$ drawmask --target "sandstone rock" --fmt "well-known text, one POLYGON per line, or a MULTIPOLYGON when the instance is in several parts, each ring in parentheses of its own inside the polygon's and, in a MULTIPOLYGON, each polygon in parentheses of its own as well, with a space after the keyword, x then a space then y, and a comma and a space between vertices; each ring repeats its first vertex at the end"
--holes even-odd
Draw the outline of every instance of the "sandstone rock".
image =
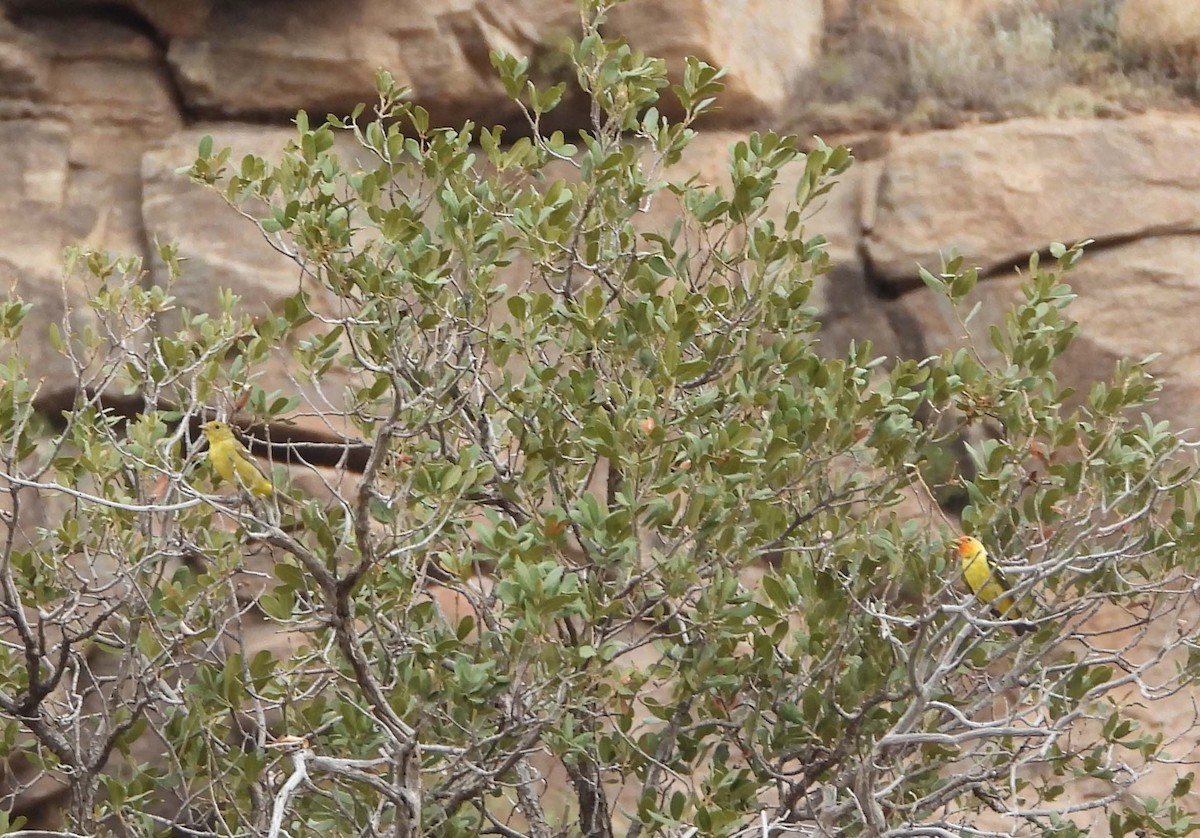
POLYGON ((81 21, 77 27, 52 26, 36 16, 0 31, 0 71, 13 83, 0 86, 0 113, 11 117, 0 122, 0 171, 10 196, 0 210, 0 287, 11 288, 34 306, 22 337, 24 355, 39 376, 51 381, 72 374, 68 362, 50 347, 46 333, 51 324, 61 324, 68 309, 76 327, 92 319, 84 302, 89 292, 82 276, 63 276, 63 249, 80 241, 92 246, 137 255, 143 247, 137 162, 145 145, 176 126, 178 119, 152 44, 142 34, 112 23, 81 21), (10 118, 26 112, 31 118, 10 118))
MULTIPOLYGON (((305 277, 298 263, 278 248, 293 248, 286 239, 267 239, 253 221, 268 212, 264 205, 248 204, 242 207, 245 216, 227 203, 217 191, 193 183, 177 170, 194 162, 201 137, 211 135, 215 149, 231 148, 230 166, 236 168, 245 155, 252 154, 277 163, 282 158, 286 145, 297 136, 295 128, 253 127, 235 123, 208 123, 180 131, 142 156, 142 213, 148 240, 175 244, 184 260, 183 276, 171 287, 179 305, 195 312, 215 312, 218 289, 230 289, 242 299, 242 311, 253 316, 279 310, 283 300, 303 287, 313 295, 312 304, 320 313, 332 313, 337 304, 305 277)), ((351 168, 366 154, 347 134, 338 133, 334 149, 344 164, 351 168)), ((167 282, 165 267, 155 253, 150 265, 154 282, 167 282)))
POLYGON ((819 54, 824 26, 822 3, 799 3, 783 0, 713 2, 709 0, 668 0, 664 2, 635 2, 616 8, 612 15, 614 27, 638 49, 665 58, 677 77, 687 56, 694 55, 717 67, 727 67, 726 89, 719 102, 721 110, 715 117, 724 124, 754 122, 782 114, 788 104, 798 75, 812 66, 819 54))
MULTIPOLYGON (((11 248, 26 249, 58 227, 57 240, 43 256, 41 268, 55 273, 61 264, 61 249, 67 242, 83 240, 94 246, 135 253, 141 251, 138 162, 145 146, 174 130, 180 121, 154 45, 140 32, 112 23, 83 19, 66 26, 47 18, 34 17, 24 21, 11 44, 20 43, 28 59, 23 65, 28 83, 0 87, 0 103, 8 97, 34 97, 25 105, 43 117, 12 133, 11 144, 4 145, 8 165, 24 159, 22 179, 35 178, 44 181, 37 194, 27 196, 35 206, 57 206, 59 212, 57 225, 39 224, 40 237, 13 236, 11 248), (48 129, 54 139, 37 136, 48 129)), ((11 253, 10 244, 0 235, 0 255, 11 253)), ((11 211, 27 214, 13 202, 7 203, 11 211)))
POLYGON ((152 30, 163 39, 195 33, 205 24, 214 4, 214 0, 189 0, 183 3, 172 0, 121 0, 118 4, 107 0, 6 0, 6 6, 24 17, 35 16, 62 21, 87 16, 94 18, 122 19, 130 25, 152 30))
MULTIPOLYGON (((188 2, 177 2, 173 0, 122 0, 124 6, 142 17, 163 37, 168 39, 174 37, 191 35, 199 31, 206 25, 215 4, 215 0, 188 0, 188 2)), ((88 0, 92 3, 105 4, 110 0, 88 0)))
POLYGON ((284 118, 302 107, 323 116, 326 111, 345 113, 357 102, 370 100, 376 66, 396 66, 397 51, 385 35, 365 23, 363 3, 333 5, 314 2, 268 2, 218 8, 202 31, 172 40, 167 54, 188 107, 204 115, 284 118))
POLYGON ((0 109, 0 113, 18 112, 18 103, 31 104, 44 98, 49 88, 50 64, 42 53, 36 38, 0 17, 0 109))
MULTIPOLYGON (((178 308, 159 322, 164 331, 179 329, 183 308, 193 313, 216 311, 218 290, 229 289, 241 298, 237 312, 253 319, 282 312, 283 301, 303 287, 311 294, 311 306, 320 313, 332 313, 335 307, 332 297, 305 276, 296 262, 276 249, 252 221, 266 214, 263 207, 254 205, 242 207, 251 217, 243 217, 214 191, 192 183, 175 170, 194 161, 201 136, 211 133, 217 149, 227 146, 233 148, 232 162, 252 153, 277 162, 295 131, 282 128, 257 128, 220 123, 182 131, 145 155, 142 168, 143 184, 142 216, 148 240, 174 244, 184 261, 181 277, 170 286, 178 308)), ((257 382, 269 391, 277 389, 290 394, 299 392, 326 406, 340 405, 345 383, 344 370, 337 368, 320 384, 324 397, 316 393, 313 382, 298 382, 286 345, 282 347, 257 382)), ((156 252, 149 262, 153 282, 167 284, 167 269, 156 252)), ((227 402, 216 406, 227 411, 235 405, 227 402)), ((353 160, 354 150, 346 146, 345 153, 353 160)), ((227 394, 231 403, 241 394, 227 394)))
POLYGON ((567 3, 528 4, 515 10, 461 0, 434 6, 403 0, 368 0, 335 6, 324 2, 279 0, 247 6, 217 8, 203 31, 173 41, 168 55, 189 106, 207 115, 291 117, 298 108, 322 116, 327 112, 348 112, 356 103, 373 101, 375 70, 385 68, 440 120, 461 121, 467 110, 497 115, 494 100, 503 93, 487 55, 490 49, 503 48, 527 55, 557 30, 565 31, 574 18, 567 3))
POLYGON ((144 149, 177 129, 180 121, 169 82, 162 67, 158 48, 138 31, 106 22, 79 20, 69 26, 51 25, 37 18, 28 25, 54 62, 54 83, 50 98, 56 108, 70 120, 70 175, 66 200, 71 209, 64 238, 120 253, 142 255, 145 242, 141 221, 139 164, 144 149))
POLYGON ((48 342, 48 329, 62 324, 68 305, 75 311, 77 324, 88 317, 79 313, 87 294, 77 278, 63 279, 62 258, 72 215, 81 209, 68 206, 70 131, 64 123, 19 120, 0 122, 0 146, 6 153, 0 156, 0 177, 8 186, 10 198, 0 210, 0 294, 14 294, 33 306, 20 339, 21 355, 38 376, 52 380, 71 374, 70 365, 48 342))
POLYGON ((1030 251, 1044 249, 1052 240, 1070 243, 1087 237, 1107 242, 1170 232, 1187 232, 1200 227, 1200 118, 1155 114, 1121 121, 1057 121, 1030 119, 899 139, 885 162, 873 223, 865 240, 870 261, 882 282, 912 283, 918 263, 936 271, 940 263, 938 254, 953 248, 988 271, 1024 261, 1030 251))
MULTIPOLYGON (((254 4, 215 7, 203 31, 173 39, 168 54, 189 108, 211 117, 286 117, 303 108, 319 115, 348 112, 357 102, 373 102, 375 70, 387 68, 399 83, 413 87, 414 99, 430 110, 437 122, 513 120, 522 129, 518 111, 506 101, 488 53, 497 48, 533 59, 533 75, 552 81, 574 79, 557 56, 561 37, 579 28, 575 4, 567 1, 496 4, 462 0, 433 5, 404 0, 371 0, 335 5, 313 0, 273 0, 254 4)), ((678 68, 684 55, 696 54, 730 70, 724 108, 727 121, 778 113, 786 105, 794 76, 812 63, 819 45, 822 20, 820 5, 806 4, 802 10, 786 0, 756 4, 674 0, 668 5, 633 2, 613 13, 613 30, 627 36, 636 48, 667 58, 678 68)), ((576 125, 587 116, 582 108, 566 120, 576 125)))
MULTIPOLYGON (((414 88, 414 99, 428 109, 440 123, 457 124, 469 118, 484 126, 496 122, 504 124, 512 131, 527 132, 524 119, 508 100, 488 55, 494 49, 530 59, 532 78, 543 87, 563 80, 571 88, 576 84, 574 73, 568 70, 560 49, 564 37, 578 31, 578 14, 572 2, 525 0, 502 4, 460 0, 433 5, 403 0, 377 0, 376 26, 388 34, 397 61, 383 65, 414 88)), ((554 119, 580 125, 584 111, 565 102, 554 119)))
MULTIPOLYGON (((241 296, 250 312, 269 311, 300 287, 300 270, 293 261, 275 250, 250 220, 241 216, 214 191, 192 183, 175 170, 194 161, 201 136, 212 135, 216 149, 232 146, 234 163, 249 153, 277 160, 296 131, 283 128, 255 128, 232 124, 216 124, 181 131, 144 155, 141 168, 143 197, 142 212, 148 239, 177 245, 186 262, 183 278, 171 289, 181 305, 195 312, 214 310, 217 291, 224 287, 241 296)), ((166 283, 165 267, 155 258, 151 264, 155 282, 166 283)))

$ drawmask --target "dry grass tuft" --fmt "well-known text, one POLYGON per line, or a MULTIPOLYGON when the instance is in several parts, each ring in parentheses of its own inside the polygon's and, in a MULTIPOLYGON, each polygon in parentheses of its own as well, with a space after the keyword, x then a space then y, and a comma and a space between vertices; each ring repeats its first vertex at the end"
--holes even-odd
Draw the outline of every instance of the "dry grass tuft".
POLYGON ((1080 3, 1076 0, 1015 0, 1008 7, 973 24, 965 24, 917 42, 851 19, 827 32, 824 56, 816 69, 799 81, 796 121, 808 131, 830 134, 895 128, 914 131, 1023 116, 1114 116, 1153 108, 1190 109, 1200 102, 1200 62, 1190 55, 1138 53, 1122 43, 1117 35, 1118 0, 1080 3))

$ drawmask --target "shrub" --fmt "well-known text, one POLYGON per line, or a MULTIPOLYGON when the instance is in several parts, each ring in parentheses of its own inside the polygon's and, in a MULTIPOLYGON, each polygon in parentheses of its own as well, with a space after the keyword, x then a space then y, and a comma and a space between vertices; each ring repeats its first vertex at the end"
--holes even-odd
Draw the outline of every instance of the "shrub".
MULTIPOLYGON (((0 565, 0 719, 14 774, 63 783, 71 829, 150 834, 181 825, 191 834, 531 835, 757 835, 785 829, 896 835, 971 833, 982 815, 1012 832, 1081 833, 1071 818, 1108 811, 1113 833, 1184 834, 1193 825, 1176 801, 1128 797, 1144 773, 1168 758, 1166 738, 1138 727, 1129 704, 1185 689, 1195 680, 1196 471, 1189 443, 1139 412, 1158 390, 1144 363, 1123 363, 1074 410, 1053 369, 1076 332, 1062 278, 1082 250, 1057 246, 1049 269, 1032 260, 1024 300, 990 336, 1004 363, 988 367, 969 344, 934 358, 883 363, 864 343, 833 359, 816 353, 812 282, 827 266, 822 239, 803 230, 803 211, 851 161, 847 150, 765 132, 731 147, 727 187, 663 179, 721 86, 718 71, 693 60, 672 90, 685 116, 671 124, 654 107, 667 82, 663 65, 599 34, 604 9, 591 2, 571 58, 596 120, 576 141, 537 130, 564 91, 529 85, 521 60, 494 56, 506 89, 527 111, 532 136, 505 146, 498 130, 439 129, 382 73, 375 113, 312 124, 303 113, 281 163, 231 157, 206 138, 189 173, 239 206, 266 206, 258 225, 303 270, 303 286, 278 312, 251 320, 226 293, 216 314, 178 312, 179 330, 150 330, 173 306, 169 288, 146 287, 135 263, 82 253, 76 267, 93 278, 95 324, 54 338, 76 363, 82 386, 58 428, 43 421, 20 353, 6 354, 0 392, 7 539, 0 565), (970 498, 962 522, 1004 560, 1036 631, 1019 637, 962 589, 947 546, 957 527, 937 514, 925 458, 984 421, 1003 432, 972 449, 974 476, 948 474, 970 498), (195 432, 200 419, 238 408, 257 449, 295 464, 272 472, 277 494, 261 500, 214 478, 195 432), (260 377, 280 358, 305 392, 266 392, 260 377), (637 220, 652 201, 679 207, 671 229, 640 230, 637 220), (287 430, 297 416, 327 423, 325 443, 287 430), (124 422, 111 409, 123 388, 143 407, 124 422), (289 654, 255 649, 264 632, 289 637, 289 654), (351 138, 364 164, 333 152, 338 136, 351 138), (1167 623, 1175 633, 1164 647, 1140 642, 1167 623), (800 169, 792 194, 778 195, 786 166, 800 169), (65 511, 37 524, 39 506, 65 511), (1097 628, 1118 613, 1121 632, 1097 628)), ((959 303, 977 276, 954 263, 925 281, 959 303)), ((12 300, 0 318, 10 347, 28 308, 12 300)))

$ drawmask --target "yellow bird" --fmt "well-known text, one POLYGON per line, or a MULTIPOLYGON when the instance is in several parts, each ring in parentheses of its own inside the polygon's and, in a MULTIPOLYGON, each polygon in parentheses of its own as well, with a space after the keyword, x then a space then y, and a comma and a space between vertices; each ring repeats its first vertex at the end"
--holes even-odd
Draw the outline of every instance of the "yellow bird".
MULTIPOLYGON (((990 610, 998 619, 1021 620, 1023 616, 1010 592, 1011 587, 998 568, 993 567, 989 561, 987 551, 978 539, 964 535, 957 538, 957 550, 961 559, 963 577, 973 593, 980 601, 990 606, 990 610)), ((1033 629, 1029 623, 1013 623, 1013 629, 1020 635, 1033 629)))
POLYGON ((239 485, 258 497, 267 497, 272 495, 274 491, 273 485, 258 466, 248 451, 236 437, 228 424, 217 420, 213 420, 202 424, 202 429, 208 441, 208 457, 213 469, 222 480, 239 485))

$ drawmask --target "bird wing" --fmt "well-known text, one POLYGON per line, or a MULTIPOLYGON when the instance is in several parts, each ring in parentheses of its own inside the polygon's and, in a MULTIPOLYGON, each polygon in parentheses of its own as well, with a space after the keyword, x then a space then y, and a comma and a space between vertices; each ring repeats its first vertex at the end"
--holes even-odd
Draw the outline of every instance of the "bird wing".
POLYGON ((265 496, 272 494, 273 486, 270 480, 256 462, 245 447, 238 440, 233 440, 233 455, 238 476, 247 489, 256 495, 265 496))
POLYGON ((988 579, 979 591, 978 596, 981 600, 990 605, 996 615, 1002 617, 1020 617, 1014 598, 1010 594, 1012 586, 1008 579, 998 567, 990 565, 988 579))

